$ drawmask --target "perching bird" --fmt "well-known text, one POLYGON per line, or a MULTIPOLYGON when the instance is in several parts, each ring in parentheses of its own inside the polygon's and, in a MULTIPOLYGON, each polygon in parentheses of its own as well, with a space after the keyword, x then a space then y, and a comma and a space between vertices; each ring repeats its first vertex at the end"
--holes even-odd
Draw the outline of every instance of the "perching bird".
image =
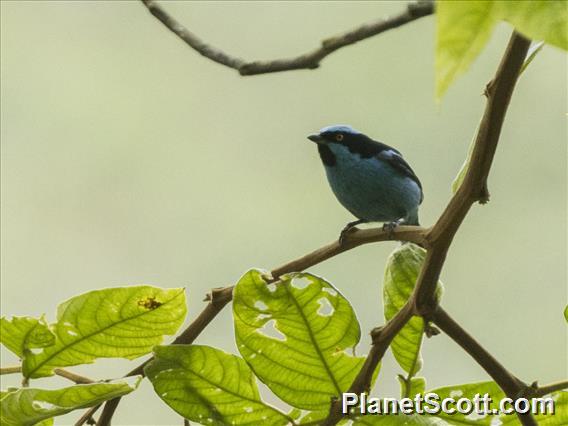
POLYGON ((383 143, 376 141, 346 125, 336 125, 322 128, 319 133, 308 136, 309 140, 317 143, 319 154, 324 165, 328 181, 335 195, 342 205, 359 220, 348 223, 341 232, 339 240, 342 244, 348 231, 359 224, 369 222, 385 222, 384 228, 392 231, 397 224, 419 225, 418 216, 418 207, 423 199, 422 186, 418 178, 399 151, 383 143))

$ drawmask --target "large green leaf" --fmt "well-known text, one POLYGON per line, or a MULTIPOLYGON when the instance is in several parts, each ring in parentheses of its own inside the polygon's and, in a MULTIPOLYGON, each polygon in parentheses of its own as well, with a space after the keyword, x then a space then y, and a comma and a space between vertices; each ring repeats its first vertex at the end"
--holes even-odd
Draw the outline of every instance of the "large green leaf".
POLYGON ((560 0, 539 0, 535 1, 517 0, 509 0, 505 1, 496 1, 498 7, 497 12, 499 17, 509 22, 521 33, 531 39, 542 40, 549 44, 568 50, 568 2, 560 0))
POLYGON ((436 3, 436 17, 437 21, 436 34, 436 52, 435 56, 436 78, 436 98, 441 98, 454 79, 465 72, 484 47, 490 36, 496 21, 493 11, 494 1, 476 0, 469 1, 440 1, 436 3))
POLYGON ((50 330, 48 325, 43 317, 39 319, 31 317, 13 317, 10 319, 3 317, 0 320, 0 342, 10 350, 21 358, 31 349, 44 348, 55 344, 55 334, 50 330))
POLYGON ((349 388, 364 362, 364 358, 348 355, 344 350, 354 348, 360 338, 360 327, 354 312, 348 301, 327 281, 307 273, 286 275, 276 284, 267 285, 259 270, 251 270, 242 277, 235 288, 233 310, 236 339, 239 351, 258 377, 280 398, 295 407, 314 411, 328 409, 331 398, 338 397, 349 388))
POLYGON ((470 0, 468 1, 438 1, 436 7, 437 26, 436 31, 436 95, 439 99, 445 92, 454 79, 467 70, 486 44, 496 23, 501 20, 508 21, 521 33, 531 39, 540 40, 568 51, 568 5, 566 1, 550 0, 526 1, 510 0, 506 1, 496 0, 470 0))
POLYGON ((287 425, 291 420, 288 416, 263 402, 260 397, 256 382, 251 370, 241 358, 210 347, 194 345, 172 345, 155 347, 155 358, 144 370, 151 381, 157 394, 173 409, 188 420, 209 425, 287 425))
POLYGON ((149 353, 154 346, 161 343, 164 335, 170 335, 175 333, 185 318, 186 310, 184 289, 163 289, 147 286, 137 286, 99 290, 86 293, 66 301, 58 307, 57 322, 51 327, 56 337, 55 344, 33 353, 25 354, 23 360, 23 376, 34 378, 52 375, 54 368, 80 364, 91 363, 98 357, 121 357, 132 359, 149 353))
POLYGON ((110 399, 128 394, 137 387, 141 377, 137 376, 132 378, 118 380, 114 382, 77 385, 55 390, 48 390, 33 388, 23 388, 13 392, 8 392, 0 401, 1 406, 0 423, 4 426, 23 426, 34 425, 45 420, 45 425, 50 424, 48 419, 52 417, 62 415, 74 410, 93 406, 110 399))
MULTIPOLYGON (((426 253, 424 249, 410 243, 404 243, 394 250, 388 258, 384 277, 383 292, 384 314, 387 321, 394 317, 399 310, 404 306, 414 289, 418 275, 424 261, 426 253)), ((420 350, 423 338, 425 324, 421 317, 413 316, 392 341, 391 348, 397 361, 410 378, 421 369, 422 361, 420 350)), ((438 282, 437 297, 441 297, 442 284, 438 282)))

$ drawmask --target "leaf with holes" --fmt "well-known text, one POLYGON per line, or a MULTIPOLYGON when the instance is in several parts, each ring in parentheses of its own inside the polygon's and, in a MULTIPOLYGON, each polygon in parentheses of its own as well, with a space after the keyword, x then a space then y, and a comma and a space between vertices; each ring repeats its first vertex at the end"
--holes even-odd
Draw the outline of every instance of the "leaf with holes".
POLYGON ((223 426, 228 425, 287 425, 292 419, 261 400, 255 379, 249 367, 241 358, 207 346, 191 345, 172 345, 155 347, 155 358, 144 370, 152 383, 155 391, 169 406, 186 419, 202 424, 223 426))
POLYGON ((118 357, 133 359, 151 352, 154 346, 161 343, 164 335, 170 335, 175 333, 184 320, 186 313, 185 293, 183 289, 164 289, 148 286, 138 286, 96 290, 70 299, 58 306, 57 321, 51 328, 57 339, 53 345, 23 355, 23 376, 33 378, 53 375, 53 368, 89 363, 100 357, 118 357))
POLYGON ((279 397, 294 407, 315 411, 329 409, 330 399, 339 396, 349 388, 364 362, 365 358, 348 355, 345 351, 353 348, 360 340, 360 328, 355 314, 349 303, 331 284, 316 276, 306 273, 291 274, 283 277, 278 283, 268 285, 259 270, 250 270, 240 280, 234 290, 233 314, 237 346, 241 354, 259 378, 279 397))
POLYGON ((39 319, 31 317, 13 317, 10 319, 3 317, 0 320, 0 342, 7 348, 21 358, 23 357, 25 353, 32 349, 44 348, 55 344, 55 335, 51 330, 43 317, 39 319))
MULTIPOLYGON (((404 243, 392 252, 387 262, 384 279, 383 290, 384 316, 387 321, 394 317, 399 310, 404 306, 414 289, 419 272, 425 258, 425 250, 411 243, 404 243)), ((391 348, 396 359, 400 366, 412 377, 421 369, 422 361, 420 350, 424 333, 425 324, 422 318, 413 316, 392 341, 391 348)), ((437 298, 441 298, 442 286, 439 281, 437 291, 437 298)))
POLYGON ((52 424, 47 419, 68 413, 74 410, 94 406, 111 399, 125 395, 135 390, 141 380, 139 376, 106 383, 101 383, 77 385, 55 390, 48 390, 33 388, 23 388, 6 394, 0 401, 1 409, 1 419, 0 423, 4 426, 22 426, 35 425, 45 420, 45 425, 52 424))

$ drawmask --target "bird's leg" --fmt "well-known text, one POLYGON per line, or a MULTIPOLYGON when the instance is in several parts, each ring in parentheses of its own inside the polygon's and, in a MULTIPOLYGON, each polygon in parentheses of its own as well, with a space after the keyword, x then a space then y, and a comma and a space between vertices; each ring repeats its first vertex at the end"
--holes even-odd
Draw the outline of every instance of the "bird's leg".
POLYGON ((351 232, 353 228, 360 224, 367 222, 363 218, 358 220, 347 223, 343 229, 342 230, 339 237, 339 244, 342 245, 345 241, 345 240, 347 233, 351 232))

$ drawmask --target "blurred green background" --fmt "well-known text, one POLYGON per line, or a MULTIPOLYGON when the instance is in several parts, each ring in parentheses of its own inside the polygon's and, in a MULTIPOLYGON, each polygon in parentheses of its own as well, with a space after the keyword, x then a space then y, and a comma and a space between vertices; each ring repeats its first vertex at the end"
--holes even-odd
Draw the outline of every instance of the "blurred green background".
MULTIPOLYGON (((439 106, 434 102, 433 71, 434 20, 431 16, 336 52, 315 71, 296 71, 245 78, 198 55, 162 26, 139 2, 1 2, 2 276, 2 315, 46 315, 54 321, 56 304, 76 294, 103 287, 139 284, 188 288, 190 320, 203 308, 202 298, 211 287, 233 284, 249 267, 272 268, 333 240, 351 216, 338 204, 327 185, 316 149, 305 137, 325 125, 345 122, 401 150, 422 180, 426 192, 420 222, 431 226, 450 197, 450 185, 462 162, 484 106, 483 88, 493 75, 512 29, 502 23, 471 70, 454 84, 439 106)), ((567 334, 562 312, 567 302, 566 54, 547 45, 522 76, 510 107, 490 179, 491 203, 473 208, 454 241, 442 277, 446 287, 443 305, 508 368, 526 381, 550 382, 567 377, 567 334)), ((402 11, 404 2, 170 2, 163 6, 186 26, 212 44, 249 60, 294 56, 315 47, 322 39, 372 19, 402 11)), ((367 352, 370 328, 383 322, 381 286, 385 260, 397 242, 363 246, 311 269, 335 284, 354 305, 364 333, 358 353, 367 352)), ((446 336, 425 341, 423 374, 429 387, 486 380, 488 375, 446 336)), ((125 398, 115 417, 115 424, 134 425, 180 424, 180 418, 154 395, 147 381, 136 394, 125 398)), ((196 341, 236 353, 228 307, 196 341)), ((140 361, 104 360, 75 370, 95 378, 118 377, 140 361)), ((398 396, 398 367, 388 353, 374 395, 398 396)), ((32 382, 39 386, 57 386, 65 383, 58 378, 32 382)), ((2 349, 2 366, 16 363, 15 357, 2 349)), ((2 377, 3 387, 19 384, 18 376, 2 377)), ((60 419, 56 424, 72 424, 78 413, 60 419)))

